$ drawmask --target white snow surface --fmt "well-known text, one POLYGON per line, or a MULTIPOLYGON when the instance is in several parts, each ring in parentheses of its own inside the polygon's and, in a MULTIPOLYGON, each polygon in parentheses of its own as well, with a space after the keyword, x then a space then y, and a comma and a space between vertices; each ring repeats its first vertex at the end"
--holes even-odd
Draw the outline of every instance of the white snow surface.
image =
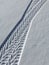
POLYGON ((49 65, 49 0, 47 0, 47 1, 41 8, 38 12, 36 16, 35 16, 33 20, 32 18, 32 25, 28 36, 24 50, 22 56, 20 63, 20 65, 49 65))
POLYGON ((17 23, 21 18, 26 8, 30 1, 31 0, 0 0, 0 46, 1 44, 10 32, 17 23))

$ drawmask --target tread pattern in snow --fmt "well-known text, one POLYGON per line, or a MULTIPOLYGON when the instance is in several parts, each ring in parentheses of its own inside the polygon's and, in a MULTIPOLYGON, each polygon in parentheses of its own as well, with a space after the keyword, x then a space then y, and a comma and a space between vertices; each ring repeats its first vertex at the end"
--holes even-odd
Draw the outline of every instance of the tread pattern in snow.
POLYGON ((21 25, 20 23, 19 25, 15 30, 6 43, 2 49, 1 48, 0 55, 0 65, 18 65, 18 62, 21 55, 21 51, 23 50, 23 46, 25 39, 25 38, 27 34, 27 30, 28 31, 31 20, 35 15, 37 12, 39 10, 46 0, 41 1, 43 0, 36 0, 38 1, 34 3, 34 7, 33 4, 33 0, 31 6, 30 7, 27 11, 25 16, 22 22, 21 21, 21 25), (32 6, 33 6, 33 7, 32 8, 32 6))

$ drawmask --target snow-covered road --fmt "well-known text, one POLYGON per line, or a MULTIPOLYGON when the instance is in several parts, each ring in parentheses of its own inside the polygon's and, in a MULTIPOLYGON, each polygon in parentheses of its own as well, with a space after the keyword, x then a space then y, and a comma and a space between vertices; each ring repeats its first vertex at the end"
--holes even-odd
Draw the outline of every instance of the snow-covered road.
POLYGON ((26 14, 21 23, 14 31, 12 34, 5 43, 6 44, 2 45, 1 44, 2 43, 9 33, 18 22, 21 18, 23 14, 26 9, 27 6, 31 0, 27 1, 29 0, 24 0, 26 1, 22 0, 21 1, 19 0, 14 0, 14 3, 13 0, 10 0, 6 1, 0 0, 0 9, 1 7, 0 14, 0 45, 1 45, 0 48, 1 48, 0 51, 0 64, 3 65, 49 65, 49 1, 47 0, 47 2, 45 3, 46 0, 32 0, 31 6, 29 8, 26 13, 26 14), (29 24, 30 24, 30 28, 31 27, 29 31, 28 28, 29 30, 29 24), (30 21, 32 24, 31 26, 30 21), (26 32, 28 31, 29 33, 26 32), (27 36, 28 34, 28 38, 27 36), (24 41, 25 39, 25 43, 24 41))

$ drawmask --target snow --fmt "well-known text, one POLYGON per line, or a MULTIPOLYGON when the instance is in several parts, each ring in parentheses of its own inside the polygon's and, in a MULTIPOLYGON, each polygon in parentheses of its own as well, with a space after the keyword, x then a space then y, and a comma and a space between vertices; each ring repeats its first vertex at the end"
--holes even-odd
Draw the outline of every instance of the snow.
POLYGON ((47 0, 47 1, 41 8, 37 14, 34 18, 33 20, 32 18, 32 25, 28 36, 24 50, 22 56, 20 63, 20 65, 49 65, 49 0, 47 0))
POLYGON ((0 46, 1 44, 10 32, 20 19, 22 16, 26 8, 30 1, 31 0, 0 0, 0 46))

